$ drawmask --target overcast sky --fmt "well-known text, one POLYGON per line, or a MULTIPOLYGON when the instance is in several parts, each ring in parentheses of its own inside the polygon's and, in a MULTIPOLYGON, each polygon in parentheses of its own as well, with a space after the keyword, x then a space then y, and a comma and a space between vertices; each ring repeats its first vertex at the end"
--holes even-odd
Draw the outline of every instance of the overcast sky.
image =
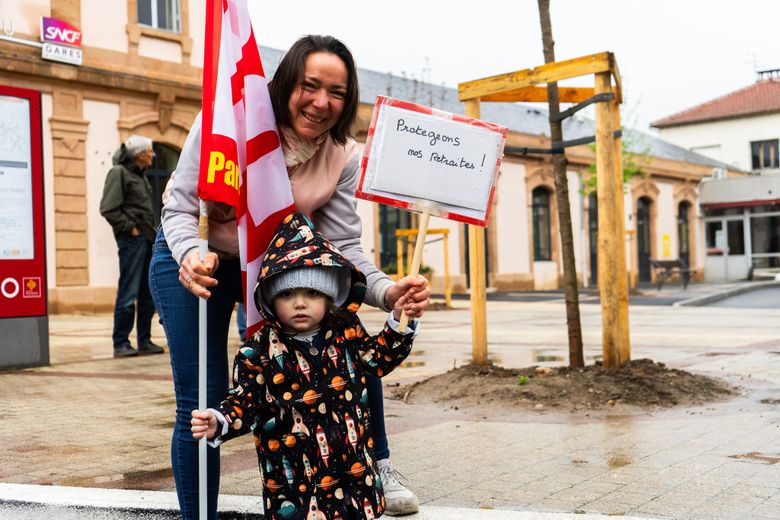
MULTIPOLYGON (((604 51, 614 52, 624 81, 624 121, 645 132, 653 121, 754 83, 756 70, 780 68, 780 0, 551 0, 551 13, 557 61, 604 51)), ((489 0, 468 3, 458 0, 342 0, 327 2, 308 0, 248 0, 258 43, 285 50, 301 35, 311 33, 332 34, 350 46, 359 67, 409 76, 452 87, 461 82, 536 66, 543 63, 537 0, 489 0)), ((592 79, 583 79, 569 84, 592 87, 592 79)))

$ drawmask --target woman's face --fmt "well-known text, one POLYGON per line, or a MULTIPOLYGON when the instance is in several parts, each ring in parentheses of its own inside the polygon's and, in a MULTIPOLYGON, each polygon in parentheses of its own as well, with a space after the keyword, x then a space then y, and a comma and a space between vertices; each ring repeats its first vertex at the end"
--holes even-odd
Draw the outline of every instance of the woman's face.
POLYGON ((347 81, 348 75, 346 66, 342 60, 336 55, 324 52, 313 52, 306 57, 303 75, 298 84, 291 94, 288 103, 288 107, 292 128, 299 137, 307 139, 315 139, 335 126, 342 113, 348 86, 347 81))

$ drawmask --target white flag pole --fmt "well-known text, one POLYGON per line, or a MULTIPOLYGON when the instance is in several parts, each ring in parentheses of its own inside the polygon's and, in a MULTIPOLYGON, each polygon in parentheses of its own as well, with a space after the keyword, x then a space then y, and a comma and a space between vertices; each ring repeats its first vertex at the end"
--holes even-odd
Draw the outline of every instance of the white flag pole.
MULTIPOLYGON (((199 357, 198 410, 206 410, 207 406, 207 299, 200 297, 199 302, 199 357)), ((207 440, 205 435, 199 441, 198 447, 199 469, 199 514, 200 520, 207 520, 208 514, 207 479, 207 440)), ((199 256, 202 263, 208 253, 208 237, 209 233, 208 222, 208 210, 206 201, 199 199, 199 206, 200 210, 198 234, 199 240, 199 256)))

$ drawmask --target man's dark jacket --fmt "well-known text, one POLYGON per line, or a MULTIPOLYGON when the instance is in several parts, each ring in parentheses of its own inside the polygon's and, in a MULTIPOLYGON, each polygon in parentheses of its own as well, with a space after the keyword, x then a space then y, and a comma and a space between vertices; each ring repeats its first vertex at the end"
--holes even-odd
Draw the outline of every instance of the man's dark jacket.
POLYGON ((115 236, 130 235, 133 227, 137 227, 141 233, 149 242, 153 242, 156 235, 152 205, 152 192, 151 185, 141 169, 129 158, 124 143, 114 154, 112 158, 113 166, 106 176, 103 193, 100 205, 100 212, 112 227, 115 236))

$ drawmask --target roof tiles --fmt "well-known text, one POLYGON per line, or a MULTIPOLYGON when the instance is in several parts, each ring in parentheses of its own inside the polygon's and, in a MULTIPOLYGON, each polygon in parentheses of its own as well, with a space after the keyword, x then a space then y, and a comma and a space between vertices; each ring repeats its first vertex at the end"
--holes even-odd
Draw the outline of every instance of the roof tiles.
POLYGON ((774 112, 780 112, 780 79, 772 78, 756 82, 755 84, 659 120, 652 123, 654 127, 661 128, 745 116, 755 115, 774 112))

